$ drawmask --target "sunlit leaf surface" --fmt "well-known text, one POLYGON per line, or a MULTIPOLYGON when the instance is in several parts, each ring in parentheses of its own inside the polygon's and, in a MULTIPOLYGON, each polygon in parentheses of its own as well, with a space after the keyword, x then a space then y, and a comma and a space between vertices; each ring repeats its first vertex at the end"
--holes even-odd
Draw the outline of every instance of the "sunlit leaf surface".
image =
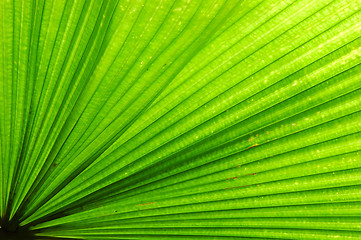
POLYGON ((14 231, 44 239, 54 238, 93 239, 303 239, 361 239, 361 10, 361 0, 80 0, 0 0, 0 209, 2 238, 8 239, 14 231))

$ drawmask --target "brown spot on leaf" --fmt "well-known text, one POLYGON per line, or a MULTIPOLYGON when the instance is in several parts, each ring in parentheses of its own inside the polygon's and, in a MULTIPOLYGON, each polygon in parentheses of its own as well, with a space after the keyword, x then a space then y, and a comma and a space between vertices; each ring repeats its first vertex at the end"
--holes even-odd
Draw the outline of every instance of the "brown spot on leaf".
POLYGON ((257 143, 247 148, 248 149, 250 149, 259 145, 259 143, 258 145, 257 143))
POLYGON ((148 203, 145 203, 136 205, 136 206, 140 206, 149 205, 156 203, 157 202, 152 202, 148 203))

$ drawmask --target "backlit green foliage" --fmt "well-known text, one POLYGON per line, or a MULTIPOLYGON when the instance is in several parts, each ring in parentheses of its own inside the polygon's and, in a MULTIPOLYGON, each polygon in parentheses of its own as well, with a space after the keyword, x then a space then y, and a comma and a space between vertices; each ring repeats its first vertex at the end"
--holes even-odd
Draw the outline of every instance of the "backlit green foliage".
POLYGON ((37 236, 83 239, 314 239, 361 239, 361 64, 361 0, 65 0, 0 0, 0 205, 1 227, 10 231, 28 231, 37 236))

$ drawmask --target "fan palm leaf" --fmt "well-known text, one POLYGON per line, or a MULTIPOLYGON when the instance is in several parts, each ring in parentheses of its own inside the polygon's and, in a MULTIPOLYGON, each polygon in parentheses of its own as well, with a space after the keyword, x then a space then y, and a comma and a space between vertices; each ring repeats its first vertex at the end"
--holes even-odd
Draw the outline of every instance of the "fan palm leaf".
POLYGON ((360 215, 361 209, 361 2, 357 0, 136 0, 1 0, 0 5, 0 174, 0 195, 1 237, 11 239, 16 233, 41 239, 54 238, 77 239, 361 239, 360 215))

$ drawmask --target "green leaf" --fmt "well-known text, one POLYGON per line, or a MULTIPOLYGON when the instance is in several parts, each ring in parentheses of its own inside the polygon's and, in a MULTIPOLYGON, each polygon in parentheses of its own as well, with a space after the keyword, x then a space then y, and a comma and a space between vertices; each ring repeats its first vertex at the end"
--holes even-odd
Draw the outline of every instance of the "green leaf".
POLYGON ((219 0, 200 1, 180 0, 114 0, 5 0, 0 2, 0 197, 0 238, 65 239, 361 239, 361 229, 358 222, 361 211, 361 76, 361 2, 357 0, 219 0))

